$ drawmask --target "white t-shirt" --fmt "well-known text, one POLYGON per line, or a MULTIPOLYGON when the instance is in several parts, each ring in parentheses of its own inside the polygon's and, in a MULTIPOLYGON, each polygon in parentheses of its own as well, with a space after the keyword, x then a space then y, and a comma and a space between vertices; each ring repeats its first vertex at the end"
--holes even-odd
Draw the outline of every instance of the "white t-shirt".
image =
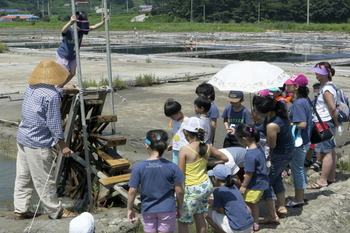
POLYGON ((185 137, 184 133, 183 132, 183 128, 184 122, 189 118, 185 116, 183 119, 184 120, 179 121, 171 120, 169 126, 172 127, 173 136, 172 143, 172 149, 174 150, 178 150, 178 151, 184 146, 189 144, 185 137))
POLYGON ((219 151, 223 153, 228 157, 229 161, 224 164, 228 166, 231 168, 232 174, 233 175, 235 175, 240 169, 244 167, 246 149, 241 147, 228 147, 230 148, 219 149, 219 151))
MULTIPOLYGON (((333 95, 334 103, 335 104, 337 100, 337 96, 336 91, 331 85, 325 85, 319 90, 319 94, 317 98, 316 106, 316 110, 323 122, 324 121, 328 121, 332 120, 327 103, 325 102, 323 94, 327 91, 328 91, 333 95)), ((318 122, 318 120, 316 116, 317 115, 313 113, 313 122, 318 122)))

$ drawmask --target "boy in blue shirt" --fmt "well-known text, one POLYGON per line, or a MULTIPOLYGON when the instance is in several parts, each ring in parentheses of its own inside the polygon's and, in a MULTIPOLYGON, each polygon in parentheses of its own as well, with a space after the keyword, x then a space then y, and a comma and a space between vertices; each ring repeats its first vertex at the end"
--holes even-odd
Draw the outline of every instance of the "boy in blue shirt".
POLYGON ((226 130, 226 134, 225 139, 223 145, 224 148, 231 147, 241 147, 241 146, 237 139, 234 135, 236 127, 241 124, 245 123, 246 124, 252 124, 252 122, 249 118, 250 113, 248 109, 247 109, 241 104, 244 100, 244 95, 242 91, 237 91, 233 90, 229 92, 228 96, 227 101, 229 101, 231 105, 227 106, 224 111, 222 115, 223 121, 224 126, 226 130))
POLYGON ((183 114, 181 108, 182 110, 182 107, 180 103, 171 98, 169 98, 164 105, 164 113, 167 117, 171 118, 169 125, 172 129, 173 137, 167 149, 169 151, 173 151, 173 159, 172 161, 176 164, 178 164, 178 155, 179 151, 183 146, 188 145, 188 141, 187 141, 183 132, 183 126, 184 122, 189 118, 183 114))

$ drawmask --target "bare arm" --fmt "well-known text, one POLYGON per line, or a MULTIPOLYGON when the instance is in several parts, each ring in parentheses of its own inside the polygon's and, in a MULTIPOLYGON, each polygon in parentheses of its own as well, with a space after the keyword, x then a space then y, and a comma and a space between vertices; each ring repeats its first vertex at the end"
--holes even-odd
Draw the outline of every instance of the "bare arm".
POLYGON ((340 124, 338 120, 338 115, 334 101, 333 95, 328 91, 326 91, 323 95, 325 101, 328 107, 329 111, 330 114, 334 122, 336 127, 338 127, 340 124))
POLYGON ((175 217, 180 218, 182 216, 182 212, 183 204, 184 194, 183 183, 178 183, 180 184, 176 184, 175 187, 176 198, 177 206, 177 216, 175 217))
POLYGON ((221 214, 225 214, 224 208, 222 207, 218 208, 212 208, 215 210, 219 213, 221 214))
POLYGON ((105 20, 109 20, 109 19, 108 15, 106 18, 105 16, 101 22, 89 27, 89 29, 92 30, 90 31, 95 30, 101 27, 105 24, 105 20))
POLYGON ((307 122, 299 122, 297 123, 293 123, 296 124, 296 128, 299 129, 305 129, 307 126, 307 122))
POLYGON ((217 126, 217 118, 211 118, 212 130, 211 141, 213 145, 214 142, 215 134, 217 126))
POLYGON ((180 149, 178 157, 178 165, 180 169, 183 173, 185 176, 186 169, 185 171, 186 159, 186 154, 185 150, 186 148, 184 147, 180 149))
POLYGON ((267 142, 268 146, 272 149, 276 147, 277 133, 279 133, 280 129, 280 128, 277 124, 273 123, 269 123, 266 128, 267 132, 267 142))
POLYGON ((137 191, 137 189, 135 188, 130 187, 128 192, 127 209, 128 210, 127 215, 128 220, 132 223, 135 223, 135 211, 133 207, 134 201, 136 197, 137 191))
POLYGON ((253 175, 253 172, 246 172, 245 174, 243 183, 240 188, 240 193, 243 194, 244 194, 249 183, 250 182, 253 175))
POLYGON ((215 148, 216 147, 211 146, 210 148, 209 155, 215 157, 216 159, 208 161, 208 166, 212 166, 212 167, 218 164, 223 164, 229 161, 226 155, 215 148))
POLYGON ((68 30, 69 27, 74 24, 74 22, 78 21, 77 20, 76 16, 71 16, 70 21, 68 23, 64 25, 62 29, 62 33, 65 34, 68 30))
POLYGON ((65 139, 59 139, 58 143, 60 147, 63 157, 69 158, 71 155, 71 150, 66 144, 64 140, 65 139))

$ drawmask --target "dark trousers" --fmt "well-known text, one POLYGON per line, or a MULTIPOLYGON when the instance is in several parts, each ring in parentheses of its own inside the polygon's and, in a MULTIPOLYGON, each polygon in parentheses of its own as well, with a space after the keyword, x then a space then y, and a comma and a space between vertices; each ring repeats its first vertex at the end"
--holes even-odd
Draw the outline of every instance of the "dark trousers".
POLYGON ((223 144, 223 148, 234 147, 242 147, 240 143, 236 140, 231 140, 227 138, 226 137, 223 144))

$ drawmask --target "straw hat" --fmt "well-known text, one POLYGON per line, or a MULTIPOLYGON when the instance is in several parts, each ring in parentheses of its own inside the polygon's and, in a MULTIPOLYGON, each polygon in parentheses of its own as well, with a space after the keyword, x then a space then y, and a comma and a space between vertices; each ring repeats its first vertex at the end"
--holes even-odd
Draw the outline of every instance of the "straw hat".
POLYGON ((28 83, 29 85, 33 85, 41 83, 52 85, 58 85, 63 83, 67 78, 69 74, 69 71, 59 64, 51 60, 44 60, 35 68, 33 72, 29 78, 28 83))

